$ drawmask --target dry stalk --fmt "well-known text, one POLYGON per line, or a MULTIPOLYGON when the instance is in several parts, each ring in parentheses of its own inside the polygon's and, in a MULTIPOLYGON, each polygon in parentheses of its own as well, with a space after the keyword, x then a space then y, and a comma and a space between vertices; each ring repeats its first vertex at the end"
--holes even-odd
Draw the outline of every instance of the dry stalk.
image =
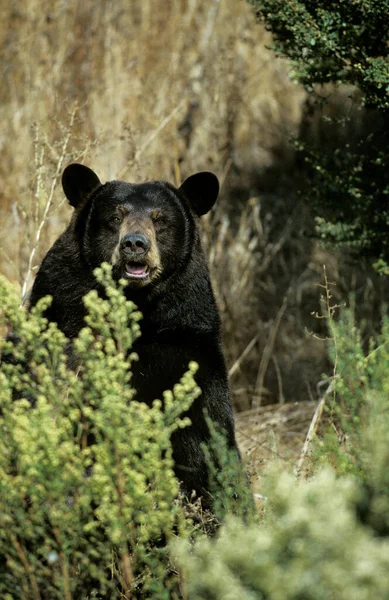
POLYGON ((288 219, 286 224, 277 242, 270 244, 266 244, 264 254, 260 264, 258 267, 258 273, 261 274, 266 272, 274 258, 280 251, 290 236, 290 233, 292 230, 294 222, 294 214, 288 219))
POLYGON ((214 29, 218 11, 219 9, 220 0, 214 0, 211 6, 209 9, 207 22, 204 29, 200 45, 200 49, 201 53, 206 52, 208 46, 214 29))
POLYGON ((222 189, 225 182, 227 176, 230 170, 233 163, 232 159, 230 158, 228 158, 224 166, 221 174, 219 178, 220 190, 222 189))
MULTIPOLYGON (((314 415, 310 424, 306 438, 298 461, 295 468, 295 473, 298 478, 300 478, 302 473, 302 469, 305 459, 308 454, 324 409, 326 399, 332 392, 335 402, 335 397, 336 391, 334 382, 335 382, 337 375, 338 354, 337 349, 337 340, 335 335, 329 338, 333 342, 334 346, 335 354, 332 379, 330 384, 325 392, 318 402, 314 415)), ((325 289, 325 295, 324 299, 325 305, 325 315, 314 315, 318 318, 325 318, 328 320, 330 332, 335 311, 338 306, 331 304, 332 295, 330 288, 330 283, 327 277, 326 266, 323 264, 324 280, 324 285, 319 285, 325 289)))
MULTIPOLYGON (((332 295, 330 289, 330 284, 327 277, 326 266, 327 265, 323 265, 325 284, 324 284, 326 295, 325 297, 327 317, 330 325, 330 330, 332 324, 333 318, 335 311, 338 307, 338 305, 331 305, 332 295)), ((334 344, 334 361, 333 372, 332 376, 334 381, 337 375, 338 355, 337 338, 334 336, 331 338, 334 344)), ((335 386, 333 386, 332 391, 335 400, 335 386)))
POLYGON ((187 100, 182 100, 171 112, 160 124, 147 138, 142 146, 135 152, 135 157, 122 168, 117 177, 122 178, 130 166, 133 162, 137 162, 146 149, 151 145, 161 132, 176 115, 182 108, 185 104, 187 100))
POLYGON ((277 335, 281 322, 284 313, 288 302, 287 295, 285 295, 283 302, 278 312, 272 329, 270 333, 269 338, 263 352, 258 371, 258 374, 254 396, 253 407, 257 407, 261 406, 262 392, 265 376, 271 357, 277 335))
POLYGON ((39 588, 31 567, 22 546, 16 538, 16 537, 11 534, 12 543, 22 563, 28 577, 31 587, 31 589, 34 600, 42 600, 39 590, 39 588))
MULTIPOLYGON (((219 205, 213 221, 208 220, 204 221, 203 237, 208 254, 208 259, 213 283, 218 301, 223 313, 228 313, 229 318, 236 321, 240 316, 242 311, 247 313, 253 288, 253 274, 257 260, 257 251, 260 239, 260 233, 257 227, 259 207, 256 202, 250 199, 240 217, 238 229, 234 231, 229 215, 225 214, 223 204, 219 205)), ((222 182, 231 164, 228 160, 222 175, 222 182)))
POLYGON ((4 256, 7 262, 11 267, 14 270, 15 274, 19 274, 19 271, 15 263, 12 259, 4 249, 2 246, 0 249, 0 253, 4 256))
POLYGON ((279 393, 279 404, 283 404, 285 403, 285 399, 283 391, 283 387, 281 370, 277 359, 275 354, 272 354, 272 359, 276 373, 278 385, 279 393))
MULTIPOLYGON (((120 555, 123 572, 124 587, 125 589, 124 596, 126 600, 130 600, 131 596, 131 590, 134 579, 131 556, 126 542, 125 541, 120 555)), ((125 486, 124 476, 122 470, 119 455, 115 446, 115 464, 117 471, 117 490, 119 501, 120 515, 123 516, 124 508, 125 486)))
MULTIPOLYGON (((256 450, 259 448, 266 450, 272 454, 276 458, 285 461, 286 457, 278 452, 277 452, 276 448, 274 444, 272 446, 268 445, 266 441, 260 441, 255 437, 249 434, 238 426, 237 430, 241 436, 251 441, 255 444, 256 450)), ((257 412, 259 407, 255 409, 249 409, 251 410, 246 412, 252 411, 253 413, 257 412)))
POLYGON ((334 385, 332 380, 326 391, 323 395, 318 402, 314 415, 310 424, 304 444, 298 461, 294 469, 296 477, 300 478, 302 473, 303 467, 304 462, 308 454, 315 434, 323 412, 327 396, 333 392, 335 386, 334 385))
POLYGON ((246 347, 242 353, 229 370, 228 375, 230 379, 236 371, 237 372, 240 366, 243 361, 247 356, 255 345, 259 337, 261 332, 258 332, 252 339, 246 347))
POLYGON ((130 590, 133 582, 133 576, 131 560, 130 554, 127 547, 121 554, 121 563, 123 570, 123 577, 125 585, 125 589, 124 596, 126 600, 130 600, 131 596, 130 590))
POLYGON ((34 149, 34 155, 35 167, 37 175, 34 197, 35 202, 34 213, 34 225, 38 228, 39 214, 39 200, 41 191, 42 183, 42 172, 45 150, 44 145, 39 143, 39 128, 38 124, 34 124, 34 139, 33 143, 34 149))
MULTIPOLYGON (((61 174, 70 139, 72 134, 72 129, 78 108, 79 106, 75 105, 70 115, 70 119, 65 136, 57 162, 55 174, 52 180, 50 189, 41 219, 37 228, 34 244, 29 257, 27 269, 22 288, 22 298, 24 298, 27 290, 33 266, 33 262, 39 245, 42 232, 48 217, 49 212, 52 206, 54 199, 54 194, 58 180, 61 174)), ((37 185, 35 195, 37 202, 41 181, 41 179, 38 172, 37 185)))

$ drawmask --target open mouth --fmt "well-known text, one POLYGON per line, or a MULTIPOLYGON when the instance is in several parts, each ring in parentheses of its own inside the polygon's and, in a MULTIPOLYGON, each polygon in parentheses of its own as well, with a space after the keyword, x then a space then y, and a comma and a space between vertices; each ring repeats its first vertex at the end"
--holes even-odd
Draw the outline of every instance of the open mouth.
POLYGON ((130 261, 125 264, 125 276, 128 278, 141 280, 147 278, 149 274, 149 265, 136 262, 130 261))

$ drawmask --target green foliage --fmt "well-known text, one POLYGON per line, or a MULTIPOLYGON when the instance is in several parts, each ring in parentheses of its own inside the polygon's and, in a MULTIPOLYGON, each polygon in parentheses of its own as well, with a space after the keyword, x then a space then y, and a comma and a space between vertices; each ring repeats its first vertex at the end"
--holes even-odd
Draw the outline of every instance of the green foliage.
POLYGON ((208 445, 203 444, 203 450, 207 461, 209 472, 209 488, 212 499, 212 509, 218 522, 223 522, 227 516, 233 515, 248 523, 256 520, 258 516, 255 507, 251 490, 248 484, 247 476, 236 452, 228 449, 225 437, 222 430, 207 417, 207 423, 212 436, 208 445))
POLYGON ((129 597, 136 590, 151 593, 153 598, 166 598, 177 585, 176 578, 169 568, 165 542, 183 528, 182 512, 178 500, 178 483, 174 475, 170 437, 175 428, 187 426, 188 420, 180 417, 199 393, 193 378, 197 366, 193 363, 180 383, 164 394, 164 405, 157 399, 151 408, 134 400, 131 385, 131 361, 137 358, 128 351, 139 332, 139 314, 112 281, 109 266, 104 266, 96 271, 96 277, 105 288, 105 300, 92 291, 85 299, 89 314, 86 325, 74 343, 78 366, 75 371, 67 367, 65 352, 68 342, 55 324, 47 322, 42 313, 50 300, 44 298, 29 316, 19 307, 17 296, 4 279, 0 279, 0 300, 2 323, 12 327, 13 338, 1 341, 2 366, 0 397, 0 596, 6 598, 65 598, 86 597, 93 592, 104 598, 129 597))
POLYGON ((389 52, 388 47, 389 25, 389 2, 385 0, 381 1, 351 0, 347 2, 340 0, 332 2, 309 0, 294 0, 287 2, 280 0, 251 0, 268 28, 273 32, 275 40, 274 48, 279 53, 293 60, 295 69, 294 76, 311 89, 317 83, 335 82, 355 85, 363 91, 366 103, 381 108, 389 108, 389 52))
POLYGON ((89 313, 87 324, 73 344, 72 369, 68 367, 69 341, 41 315, 50 301, 44 298, 30 315, 18 306, 18 296, 4 279, 0 279, 1 326, 12 326, 13 336, 1 341, 0 408, 0 595, 7 600, 98 598, 154 598, 299 600, 388 598, 389 594, 389 478, 387 466, 389 459, 389 318, 383 318, 381 335, 368 346, 357 328, 352 308, 342 312, 339 320, 329 319, 335 368, 334 393, 329 406, 333 426, 319 447, 317 472, 308 482, 274 470, 263 479, 264 506, 261 521, 255 511, 242 467, 228 451, 221 431, 209 423, 212 439, 205 451, 210 466, 210 487, 219 528, 204 522, 208 516, 180 506, 178 483, 174 476, 170 435, 176 428, 188 425, 182 416, 199 392, 193 378, 197 365, 191 364, 183 380, 150 407, 136 401, 131 386, 131 346, 139 331, 139 314, 112 281, 108 265, 95 272, 106 293, 102 299, 94 291, 85 298, 89 313), (215 533, 210 539, 201 532, 208 529, 215 533))
POLYGON ((293 476, 286 474, 275 474, 267 480, 266 493, 270 504, 263 524, 246 527, 233 518, 227 522, 216 540, 202 540, 192 549, 187 542, 177 541, 175 547, 176 558, 187 581, 187 596, 192 600, 258 600, 262 599, 281 600, 326 600, 330 598, 368 600, 372 598, 386 598, 389 594, 389 581, 387 575, 389 564, 389 542, 380 540, 358 522, 353 506, 359 491, 350 479, 338 480, 328 469, 312 480, 298 485, 293 476))
POLYGON ((297 481, 292 475, 273 469, 263 480, 262 494, 267 497, 262 520, 246 526, 239 520, 228 516, 216 539, 200 539, 195 545, 179 540, 173 542, 176 560, 187 583, 187 593, 190 600, 227 599, 316 600, 357 598, 361 600, 389 597, 389 580, 386 574, 389 566, 389 478, 387 465, 389 461, 389 317, 384 317, 381 335, 366 348, 361 334, 356 325, 353 308, 341 311, 340 320, 328 319, 332 340, 332 358, 336 367, 333 395, 330 399, 331 426, 327 435, 320 442, 315 475, 308 480, 297 481))
POLYGON ((381 334, 365 349, 360 331, 356 325, 353 307, 342 311, 338 320, 331 320, 330 325, 332 339, 336 342, 332 346, 332 357, 336 364, 336 376, 333 384, 335 393, 330 397, 328 408, 331 416, 332 426, 319 444, 319 463, 331 463, 339 475, 351 474, 358 480, 361 490, 359 508, 362 517, 380 535, 389 535, 389 475, 387 467, 389 458, 389 317, 384 315, 381 334))
POLYGON ((302 142, 296 143, 297 150, 303 155, 309 183, 309 201, 316 215, 316 227, 319 238, 336 246, 346 244, 369 256, 389 258, 389 179, 387 174, 386 163, 388 159, 387 152, 375 144, 373 138, 358 140, 356 147, 349 145, 329 149, 302 142))
POLYGON ((313 206, 314 213, 317 217, 317 230, 320 238, 335 244, 348 245, 380 261, 377 266, 386 271, 389 258, 389 210, 388 205, 389 183, 387 164, 389 157, 387 148, 388 130, 387 114, 389 107, 389 1, 339 0, 334 2, 303 0, 284 2, 280 0, 251 0, 266 26, 274 35, 274 50, 293 61, 293 78, 305 85, 308 91, 316 93, 319 84, 331 83, 335 87, 343 83, 361 90, 363 103, 376 112, 365 113, 366 123, 358 135, 358 127, 352 123, 352 116, 340 120, 332 114, 326 116, 326 129, 342 132, 344 140, 330 146, 320 140, 314 145, 301 139, 295 144, 305 164, 307 185, 303 193, 304 199, 313 206))
POLYGON ((0 595, 8 600, 50 599, 151 597, 163 599, 181 597, 179 576, 171 566, 169 543, 175 536, 198 538, 205 531, 215 531, 219 518, 230 511, 249 519, 253 513, 252 499, 242 467, 236 456, 229 453, 221 433, 216 431, 210 422, 212 441, 209 449, 205 447, 211 471, 211 483, 217 514, 209 514, 196 505, 183 507, 179 495, 179 484, 174 475, 170 438, 174 431, 189 424, 188 418, 183 416, 200 392, 193 378, 197 368, 195 362, 173 390, 164 392, 163 401, 156 399, 151 407, 136 401, 131 384, 131 362, 138 359, 130 350, 140 331, 138 322, 141 316, 123 294, 124 281, 117 287, 112 280, 110 266, 104 265, 94 272, 104 292, 104 298, 92 291, 84 299, 88 312, 85 326, 71 345, 55 325, 42 316, 51 299, 45 297, 28 315, 19 305, 19 297, 6 279, 0 277, 0 328, 13 332, 0 342, 2 369, 0 376, 0 595))

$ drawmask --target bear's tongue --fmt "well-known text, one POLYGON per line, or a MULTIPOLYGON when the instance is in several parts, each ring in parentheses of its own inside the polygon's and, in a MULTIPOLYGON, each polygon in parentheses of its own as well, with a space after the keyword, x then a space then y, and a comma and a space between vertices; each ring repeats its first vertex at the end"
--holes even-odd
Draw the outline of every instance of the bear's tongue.
POLYGON ((129 275, 136 277, 142 277, 146 276, 147 272, 147 265, 142 265, 142 264, 130 262, 126 264, 126 270, 129 275))

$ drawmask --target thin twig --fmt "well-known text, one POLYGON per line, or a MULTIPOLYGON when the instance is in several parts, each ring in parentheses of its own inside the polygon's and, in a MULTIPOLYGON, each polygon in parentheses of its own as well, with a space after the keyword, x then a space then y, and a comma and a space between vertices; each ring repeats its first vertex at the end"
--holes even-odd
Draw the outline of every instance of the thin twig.
POLYGON ((281 322, 281 320, 286 308, 288 299, 286 294, 283 300, 283 302, 276 316, 275 322, 264 350, 262 356, 259 367, 256 388, 258 391, 258 398, 253 401, 253 406, 257 407, 261 405, 261 399, 264 380, 265 376, 271 357, 272 352, 277 335, 281 322))
POLYGON ((11 534, 11 540, 13 545, 16 550, 19 557, 27 574, 28 578, 30 582, 32 594, 35 600, 41 600, 41 597, 36 579, 32 571, 31 565, 29 563, 26 555, 21 545, 14 535, 11 534))
POLYGON ((226 178, 231 167, 233 163, 232 159, 230 158, 228 158, 225 165, 224 165, 222 173, 219 179, 220 188, 221 190, 223 186, 226 178))
POLYGON ((275 368, 277 379, 278 386, 279 390, 279 404, 284 404, 285 402, 285 397, 283 391, 282 376, 278 361, 275 354, 272 355, 272 360, 275 368))
MULTIPOLYGON (((130 600, 131 596, 132 596, 131 591, 134 579, 131 557, 128 546, 126 541, 124 541, 120 555, 121 559, 121 564, 123 571, 123 577, 125 585, 125 589, 124 596, 126 600, 130 600)), ((115 446, 114 454, 115 460, 115 464, 117 471, 117 489, 119 504, 120 516, 124 519, 124 508, 125 486, 125 482, 120 459, 117 448, 115 446)))
POLYGON ((2 246, 1 248, 0 246, 0 253, 4 256, 8 263, 15 272, 17 275, 19 272, 19 271, 14 261, 12 260, 2 246))
POLYGON ((159 134, 167 125, 181 109, 184 105, 186 101, 182 100, 172 111, 149 136, 144 143, 135 154, 135 157, 124 166, 118 175, 119 178, 123 176, 126 172, 132 162, 138 161, 140 157, 143 153, 153 141, 157 138, 159 134))
POLYGON ((219 8, 220 0, 214 0, 209 10, 206 24, 203 30, 202 38, 200 44, 200 52, 203 53, 207 51, 208 45, 211 39, 215 24, 219 8))
POLYGON ((50 191, 46 201, 46 204, 36 233, 34 245, 30 253, 26 275, 22 287, 22 298, 25 296, 32 271, 33 262, 38 248, 42 231, 47 219, 48 214, 53 202, 55 189, 63 167, 63 163, 66 155, 68 146, 72 133, 72 129, 78 108, 77 104, 73 109, 67 129, 67 133, 63 142, 60 154, 57 162, 56 171, 52 180, 50 191))
POLYGON ((248 434, 237 426, 236 430, 241 436, 253 442, 257 451, 258 447, 268 451, 278 458, 284 461, 289 461, 290 459, 288 457, 281 454, 274 449, 275 448, 269 446, 266 441, 259 442, 258 437, 254 437, 248 434))
POLYGON ((250 352, 259 338, 260 332, 258 332, 252 339, 246 347, 242 353, 229 370, 228 375, 231 378, 234 373, 238 370, 242 362, 250 352))
MULTIPOLYGON (((334 352, 335 356, 334 361, 332 379, 330 384, 324 394, 319 400, 313 417, 298 461, 295 468, 295 473, 298 478, 301 477, 303 464, 308 453, 319 422, 323 412, 326 399, 329 394, 334 394, 334 402, 336 391, 335 382, 337 375, 338 355, 336 334, 328 338, 334 343, 334 352)), ((326 266, 323 264, 324 278, 324 285, 320 284, 325 290, 325 295, 324 299, 326 307, 325 314, 321 317, 327 319, 330 333, 333 333, 332 326, 334 313, 338 306, 338 305, 331 305, 332 296, 329 282, 327 276, 326 266)), ((320 315, 315 316, 320 317, 320 315)))
POLYGON ((315 412, 311 421, 306 437, 299 459, 295 467, 295 473, 298 478, 300 478, 302 473, 302 468, 306 457, 310 449, 313 438, 315 434, 324 409, 325 402, 328 395, 332 393, 334 389, 334 380, 332 380, 326 391, 323 395, 319 400, 316 407, 315 412))
POLYGON ((64 600, 72 600, 72 596, 70 587, 70 583, 69 568, 68 561, 63 548, 60 531, 58 527, 53 527, 53 532, 58 546, 60 561, 60 566, 63 580, 63 584, 64 600))

